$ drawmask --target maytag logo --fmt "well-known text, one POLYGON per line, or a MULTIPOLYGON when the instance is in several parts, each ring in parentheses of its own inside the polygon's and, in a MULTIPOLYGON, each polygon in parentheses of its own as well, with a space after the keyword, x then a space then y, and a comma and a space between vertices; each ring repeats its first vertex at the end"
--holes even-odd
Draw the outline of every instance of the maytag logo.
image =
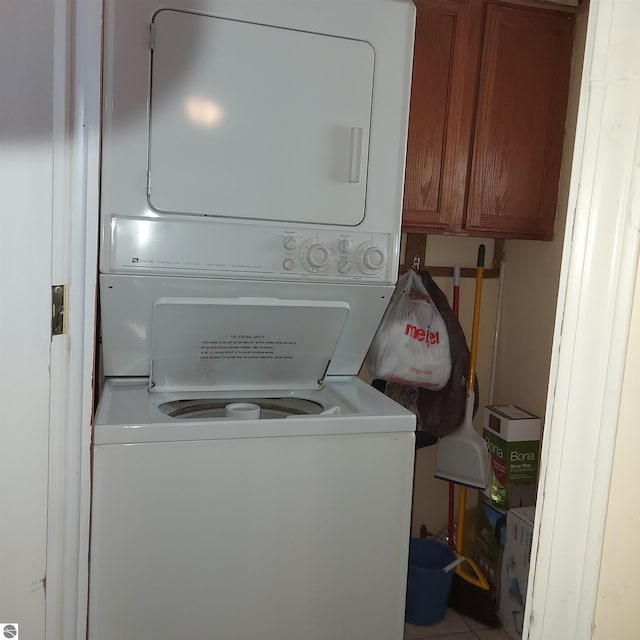
POLYGON ((440 344, 439 332, 434 332, 428 329, 426 331, 408 323, 407 323, 404 334, 415 340, 426 343, 428 348, 432 345, 440 344))
POLYGON ((492 455, 496 455, 501 458, 505 457, 503 449, 490 440, 487 436, 484 437, 486 444, 487 442, 487 447, 489 451, 492 455))

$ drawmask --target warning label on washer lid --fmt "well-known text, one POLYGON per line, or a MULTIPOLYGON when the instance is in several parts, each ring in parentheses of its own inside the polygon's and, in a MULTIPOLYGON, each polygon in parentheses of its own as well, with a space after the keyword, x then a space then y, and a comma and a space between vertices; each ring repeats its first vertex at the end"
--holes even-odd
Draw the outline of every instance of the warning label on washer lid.
POLYGON ((262 389, 303 388, 317 388, 326 373, 349 310, 347 303, 338 301, 281 300, 274 298, 162 298, 154 303, 151 336, 150 387, 157 391, 173 390, 258 388, 262 389))
POLYGON ((293 340, 277 340, 271 339, 264 335, 233 334, 224 339, 210 340, 202 340, 200 347, 200 360, 293 360, 297 341, 293 340))

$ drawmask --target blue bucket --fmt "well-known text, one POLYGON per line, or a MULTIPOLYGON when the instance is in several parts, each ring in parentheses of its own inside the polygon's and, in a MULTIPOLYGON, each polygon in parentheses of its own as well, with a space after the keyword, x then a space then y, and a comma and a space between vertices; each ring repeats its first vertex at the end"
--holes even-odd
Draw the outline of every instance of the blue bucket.
POLYGON ((405 620, 410 623, 421 626, 433 625, 441 621, 446 615, 452 579, 455 570, 444 573, 442 569, 455 560, 456 554, 444 544, 432 539, 415 538, 410 540, 405 620))

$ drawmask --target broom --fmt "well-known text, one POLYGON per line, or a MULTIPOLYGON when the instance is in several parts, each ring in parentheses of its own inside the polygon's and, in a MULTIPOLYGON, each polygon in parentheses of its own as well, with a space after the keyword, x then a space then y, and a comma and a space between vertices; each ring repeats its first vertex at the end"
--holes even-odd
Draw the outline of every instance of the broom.
MULTIPOLYGON (((485 249, 484 245, 480 245, 478 251, 475 296, 467 396, 463 423, 452 439, 446 442, 447 448, 443 453, 443 462, 435 475, 447 478, 451 481, 460 483, 456 543, 455 547, 458 556, 463 556, 462 551, 466 502, 466 489, 465 480, 472 486, 483 490, 488 476, 489 456, 484 443, 479 448, 478 441, 479 436, 473 427, 472 422, 475 395, 474 390, 481 292, 485 249), (461 457, 456 463, 467 461, 474 470, 470 475, 454 470, 450 456, 456 452, 461 457)), ((465 558, 465 562, 457 566, 452 581, 449 602, 451 608, 490 627, 502 626, 496 614, 496 604, 490 590, 490 586, 482 572, 472 560, 465 558)))

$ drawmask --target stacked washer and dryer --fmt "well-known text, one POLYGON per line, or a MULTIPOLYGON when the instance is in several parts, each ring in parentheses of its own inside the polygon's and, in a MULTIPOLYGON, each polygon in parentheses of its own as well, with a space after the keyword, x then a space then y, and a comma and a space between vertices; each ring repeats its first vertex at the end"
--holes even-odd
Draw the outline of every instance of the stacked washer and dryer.
POLYGON ((157 0, 105 0, 100 285, 103 384, 95 419, 88 640, 172 640, 178 638, 228 640, 398 640, 402 637, 411 505, 415 417, 356 377, 396 282, 415 8, 409 0, 186 0, 157 4, 157 0))

